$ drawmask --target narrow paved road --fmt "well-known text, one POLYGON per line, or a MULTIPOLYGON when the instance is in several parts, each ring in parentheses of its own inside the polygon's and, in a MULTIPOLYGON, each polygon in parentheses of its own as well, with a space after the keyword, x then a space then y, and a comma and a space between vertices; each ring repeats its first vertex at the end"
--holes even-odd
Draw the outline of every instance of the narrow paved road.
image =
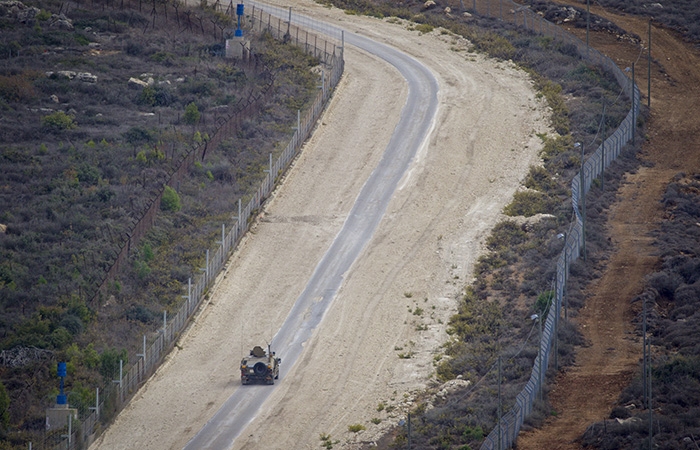
MULTIPOLYGON (((362 189, 342 228, 317 266, 306 287, 297 300, 282 326, 272 340, 273 349, 284 357, 280 376, 281 380, 296 363, 303 350, 303 346, 320 323, 333 300, 344 278, 361 251, 369 241, 383 216, 400 180, 404 176, 420 147, 426 144, 438 107, 438 82, 428 69, 416 60, 395 49, 356 34, 345 33, 345 43, 377 56, 395 67, 405 79, 408 85, 408 96, 399 121, 379 163, 362 189)), ((273 391, 270 387, 253 387, 245 386, 236 390, 216 413, 185 447, 189 450, 205 449, 229 449, 235 439, 256 415, 260 407, 273 391)))

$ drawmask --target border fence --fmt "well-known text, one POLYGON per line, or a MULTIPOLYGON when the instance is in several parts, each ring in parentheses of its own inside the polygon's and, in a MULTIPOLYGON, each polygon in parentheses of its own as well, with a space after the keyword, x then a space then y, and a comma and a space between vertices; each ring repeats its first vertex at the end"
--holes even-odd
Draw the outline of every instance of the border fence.
MULTIPOLYGON (((276 161, 271 161, 267 176, 245 205, 239 198, 237 216, 228 229, 222 224, 221 237, 216 248, 206 251, 206 263, 196 276, 189 280, 184 302, 175 315, 169 318, 164 311, 162 327, 150 336, 155 336, 151 343, 144 334, 142 350, 130 354, 135 357, 135 361, 127 368, 121 360, 114 381, 97 390, 95 406, 79 405, 79 420, 73 424, 68 434, 61 434, 58 443, 50 444, 51 438, 45 439, 43 448, 62 449, 74 449, 85 448, 103 431, 101 424, 108 423, 133 397, 138 390, 159 366, 205 298, 208 290, 247 230, 265 200, 272 193, 279 176, 285 172, 309 136, 330 98, 344 71, 343 47, 332 37, 321 36, 296 25, 292 19, 291 9, 288 20, 278 18, 253 5, 250 11, 246 11, 244 28, 250 31, 270 33, 274 38, 297 46, 320 61, 323 68, 320 89, 311 107, 304 113, 299 112, 296 129, 290 141, 276 161)), ((230 117, 228 121, 217 124, 217 129, 212 138, 204 144, 204 153, 207 146, 215 146, 221 141, 220 132, 233 126, 238 117, 230 117)))
POLYGON ((501 20, 523 27, 532 32, 549 36, 576 47, 580 55, 589 62, 603 67, 613 73, 617 81, 628 97, 632 99, 632 104, 628 113, 617 129, 601 143, 594 153, 590 155, 583 165, 580 176, 573 179, 571 187, 572 201, 575 219, 565 237, 565 246, 557 260, 555 284, 554 314, 548 314, 542 333, 538 354, 535 360, 530 378, 521 392, 517 395, 515 404, 512 409, 501 417, 500 421, 485 439, 480 448, 482 450, 498 450, 510 447, 514 444, 525 419, 530 414, 543 382, 553 348, 561 313, 564 290, 570 265, 585 251, 584 236, 584 219, 581 205, 585 205, 585 196, 590 189, 593 180, 599 176, 619 155, 624 146, 634 137, 636 121, 639 113, 640 91, 630 78, 611 59, 587 45, 576 37, 548 21, 525 6, 517 4, 509 0, 460 0, 476 14, 501 20))

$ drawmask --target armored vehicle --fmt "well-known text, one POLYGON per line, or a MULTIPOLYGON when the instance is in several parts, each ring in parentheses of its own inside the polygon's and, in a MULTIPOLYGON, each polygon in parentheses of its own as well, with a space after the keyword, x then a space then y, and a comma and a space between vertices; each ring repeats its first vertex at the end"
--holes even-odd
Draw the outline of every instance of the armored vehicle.
POLYGON ((243 385, 262 382, 273 386, 274 380, 279 378, 279 366, 281 362, 280 358, 275 357, 275 352, 270 351, 270 346, 268 345, 267 353, 261 346, 255 346, 250 352, 249 356, 242 359, 240 367, 241 373, 241 381, 243 385))

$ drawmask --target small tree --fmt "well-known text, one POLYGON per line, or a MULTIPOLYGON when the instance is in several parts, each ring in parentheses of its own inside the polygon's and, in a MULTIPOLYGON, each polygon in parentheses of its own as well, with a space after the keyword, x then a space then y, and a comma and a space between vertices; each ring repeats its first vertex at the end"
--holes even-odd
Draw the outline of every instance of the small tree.
POLYGON ((62 111, 57 111, 53 113, 43 117, 42 120, 42 124, 46 127, 52 130, 57 131, 72 129, 78 127, 74 120, 72 116, 67 114, 62 111))
POLYGON ((144 128, 140 127, 133 127, 123 134, 123 136, 127 143, 131 144, 134 152, 134 157, 136 157, 136 147, 142 144, 148 143, 152 142, 155 138, 153 134, 148 130, 144 128))
POLYGON ((195 125, 199 122, 201 115, 196 104, 192 102, 186 106, 183 120, 184 120, 186 124, 195 125))
POLYGON ((169 186, 166 185, 161 199, 161 209, 165 211, 169 211, 176 212, 181 209, 181 203, 180 198, 177 192, 169 186))

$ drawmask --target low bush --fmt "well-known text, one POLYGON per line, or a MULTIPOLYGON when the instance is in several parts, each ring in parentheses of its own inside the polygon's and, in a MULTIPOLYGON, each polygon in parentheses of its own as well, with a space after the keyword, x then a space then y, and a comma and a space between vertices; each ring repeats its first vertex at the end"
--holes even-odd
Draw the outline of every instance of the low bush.
POLYGON ((353 424, 348 426, 348 431, 355 433, 366 430, 366 428, 364 425, 360 424, 353 424))
POLYGON ((504 208, 504 213, 509 216, 521 216, 530 217, 539 214, 548 214, 555 210, 558 204, 558 199, 550 197, 542 192, 530 190, 515 192, 512 202, 504 208))
POLYGON ((77 127, 76 123, 73 116, 69 115, 62 111, 57 111, 48 115, 47 115, 42 118, 42 125, 51 130, 57 132, 73 129, 77 127))

